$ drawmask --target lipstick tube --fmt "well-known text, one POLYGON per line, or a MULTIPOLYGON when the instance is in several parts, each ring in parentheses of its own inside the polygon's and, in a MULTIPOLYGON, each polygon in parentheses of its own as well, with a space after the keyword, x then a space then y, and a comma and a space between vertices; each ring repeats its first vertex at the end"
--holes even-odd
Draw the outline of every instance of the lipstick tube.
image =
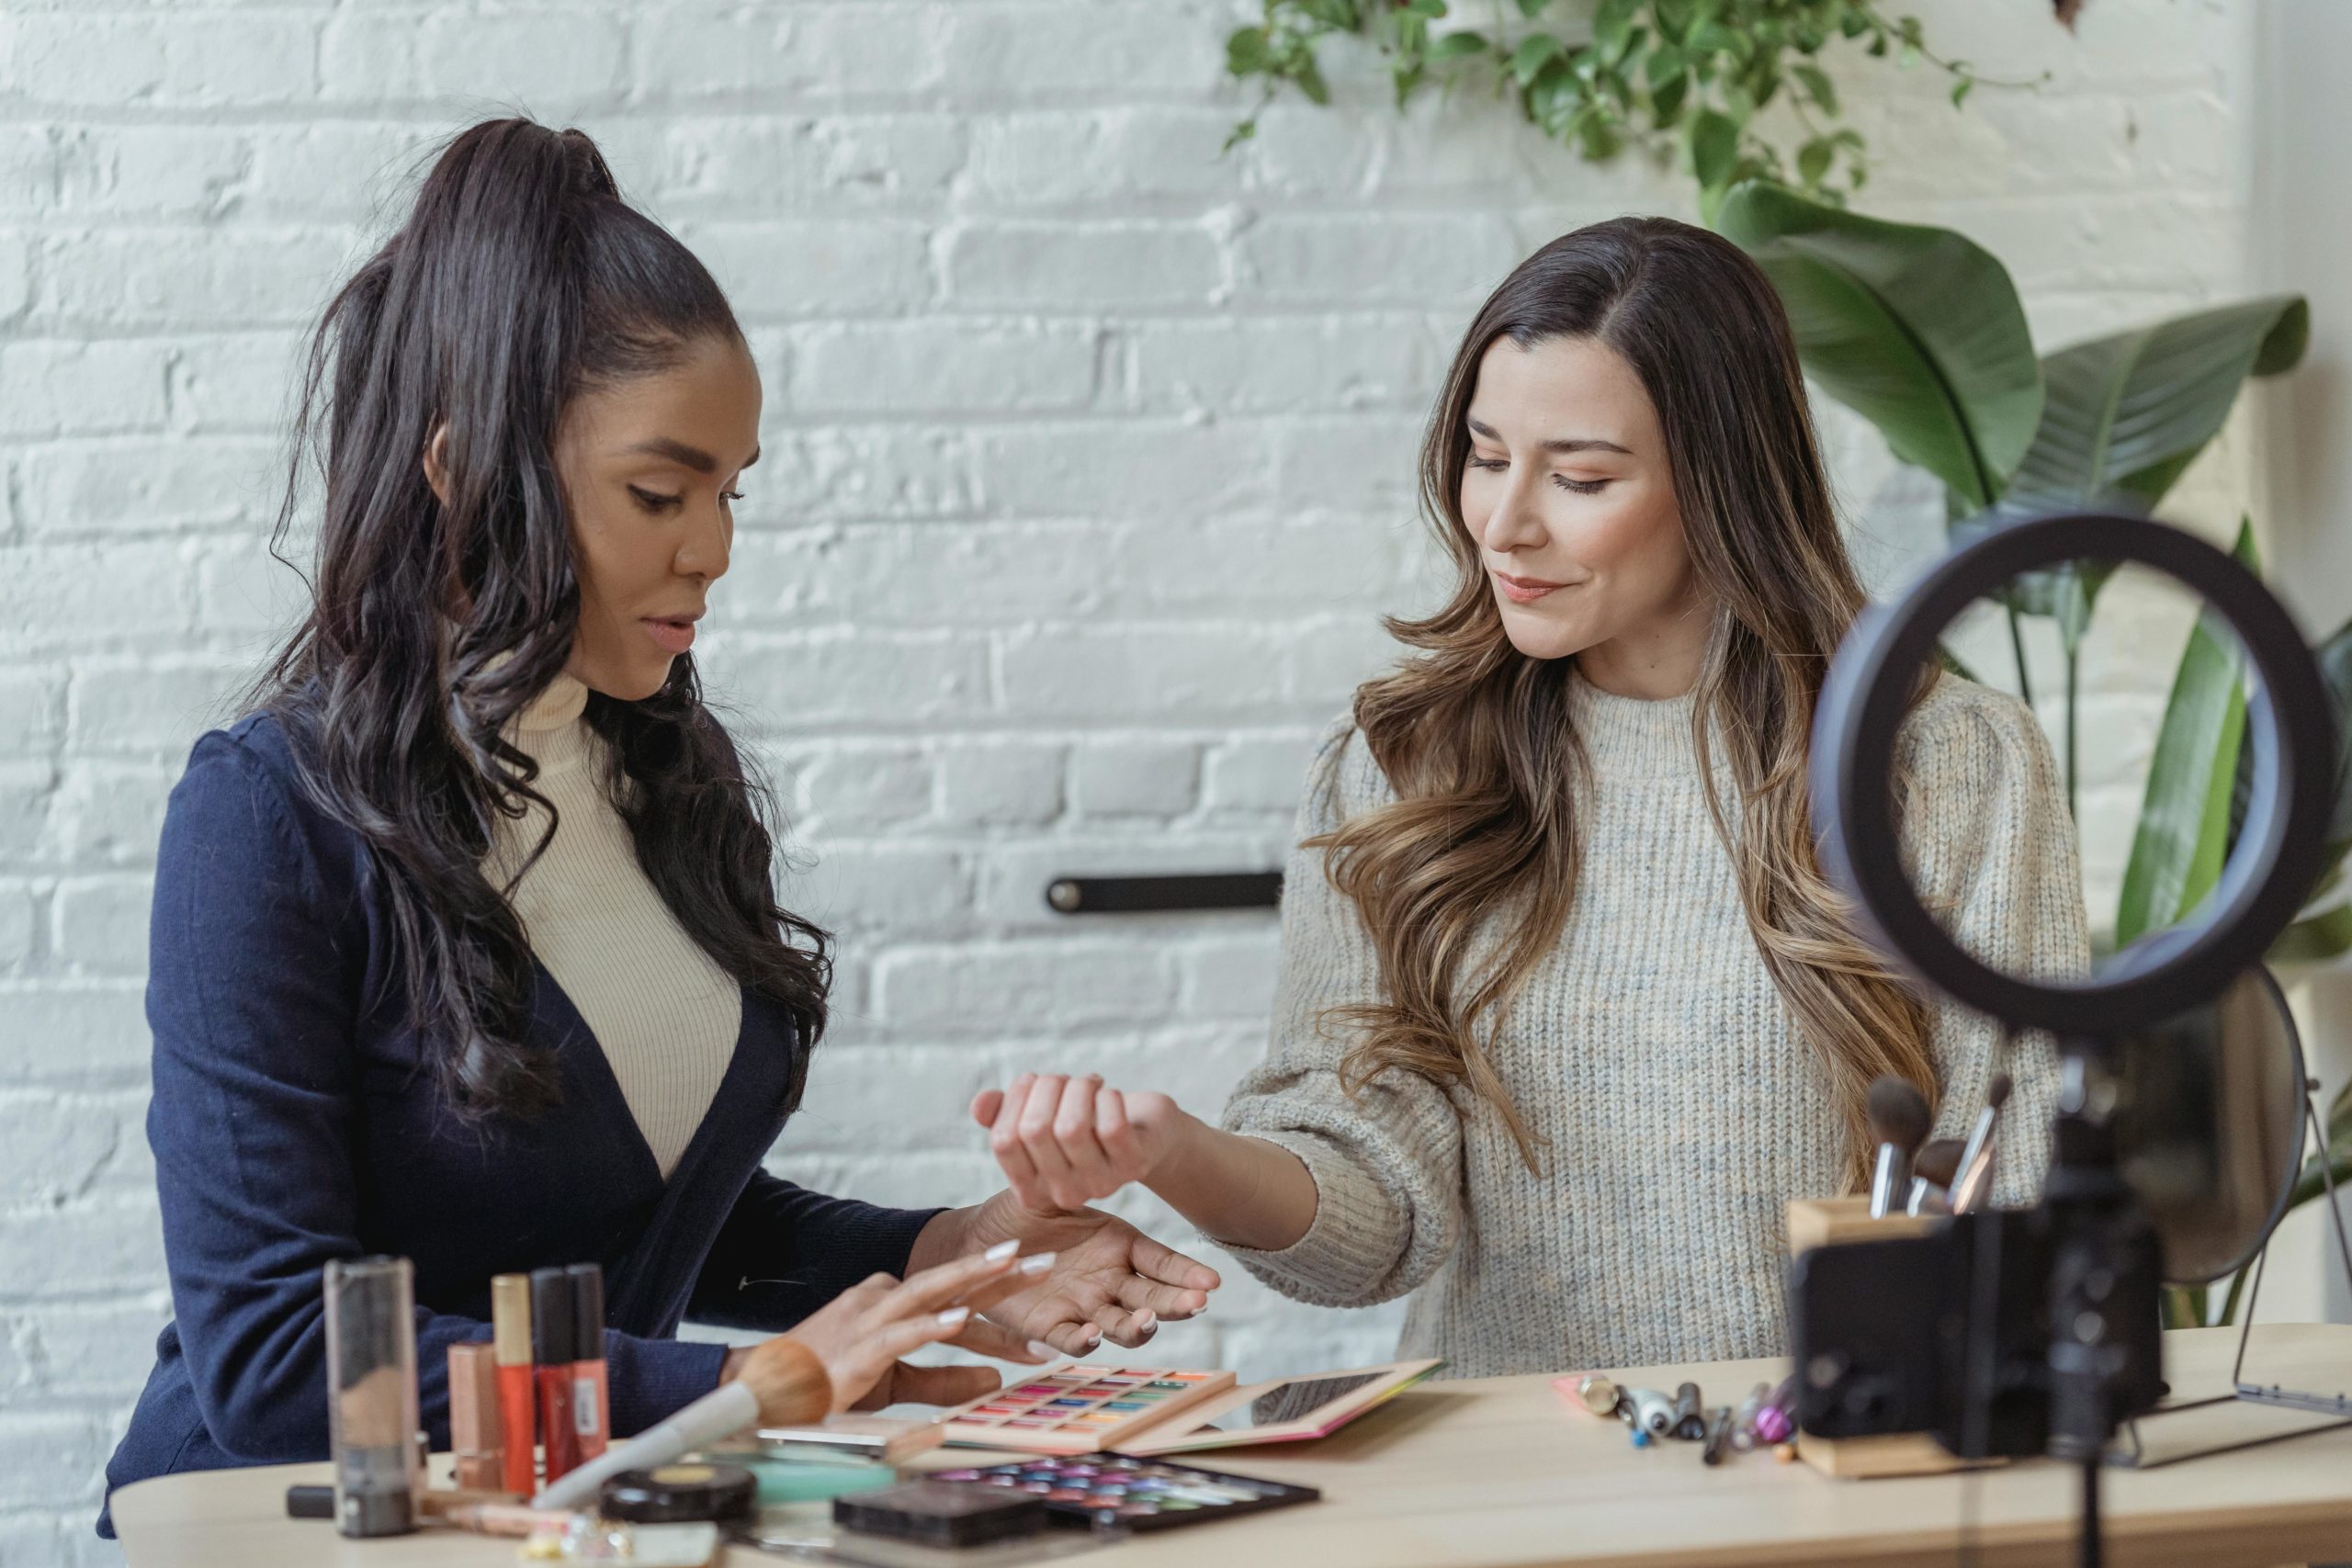
POLYGON ((571 1369, 573 1426, 581 1462, 602 1456, 608 1444, 607 1373, 604 1346, 605 1305, 604 1280, 600 1265, 593 1263, 572 1265, 567 1271, 571 1282, 575 1348, 571 1369))
POLYGON ((537 1490, 535 1446, 537 1438, 536 1399, 534 1384, 530 1279, 524 1274, 503 1274, 492 1279, 493 1346, 503 1444, 503 1489, 526 1496, 537 1490))
POLYGON ((550 1483, 582 1462, 573 1412, 573 1366, 577 1352, 571 1280, 564 1268, 535 1269, 530 1277, 531 1329, 539 1435, 543 1450, 543 1471, 550 1483))

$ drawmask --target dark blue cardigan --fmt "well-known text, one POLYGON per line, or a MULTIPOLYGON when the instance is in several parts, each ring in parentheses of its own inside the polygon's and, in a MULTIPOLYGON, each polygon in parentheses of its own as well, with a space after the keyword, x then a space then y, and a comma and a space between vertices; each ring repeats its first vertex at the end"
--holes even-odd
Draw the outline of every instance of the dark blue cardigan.
POLYGON ((760 1163, 782 1128, 798 1032, 784 1010, 747 992, 734 1055, 708 1112, 665 1184, 595 1039, 554 979, 538 965, 529 1038, 556 1053, 562 1101, 539 1120, 460 1125, 435 1095, 422 1039, 403 1022, 387 921, 363 841, 308 803, 277 720, 258 715, 199 739, 168 807, 155 884, 146 1005, 154 1043, 149 1136, 154 1152, 175 1318, 160 1336, 156 1364, 107 1473, 107 1489, 168 1472, 326 1458, 322 1271, 326 1259, 384 1252, 413 1259, 422 1413, 436 1448, 448 1445, 447 1347, 487 1338, 492 1275, 594 1259, 606 1271, 610 1418, 616 1436, 636 1432, 717 1385, 725 1348, 673 1338, 681 1319, 779 1331, 874 1271, 900 1272, 929 1211, 895 1211, 808 1192, 763 1172, 760 1163))

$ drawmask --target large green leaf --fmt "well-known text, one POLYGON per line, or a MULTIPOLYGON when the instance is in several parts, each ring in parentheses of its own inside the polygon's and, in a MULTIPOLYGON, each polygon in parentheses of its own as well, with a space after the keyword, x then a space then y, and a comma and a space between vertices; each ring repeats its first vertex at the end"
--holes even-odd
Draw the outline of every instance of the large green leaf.
POLYGON ((1973 512, 1994 502, 2030 444, 2043 403, 2041 371, 2013 283, 1997 259, 1956 231, 1871 219, 1809 201, 1769 181, 1747 181, 1732 187, 1715 216, 1715 228, 1751 254, 1770 278, 1789 315, 1805 370, 1818 387, 1873 422, 1898 457, 1935 474, 1973 512))
POLYGON ((2038 428, 2002 499, 2005 513, 2096 508, 2147 512, 2224 423, 2246 376, 2277 374, 2299 363, 2309 338, 2309 309, 2301 296, 2271 296, 2206 310, 2065 348, 2043 359, 2045 398, 2038 428))
MULTIPOLYGON (((2336 732, 2333 806, 2323 863, 2312 889, 2313 902, 2272 947, 2268 957, 2274 964, 2323 962, 2352 950, 2352 898, 2337 885, 2347 857, 2352 855, 2352 620, 2312 649, 2328 693, 2336 732)), ((2231 834, 2233 844, 2243 819, 2252 784, 2252 750, 2241 748, 2232 804, 2231 834)))
MULTIPOLYGON (((2143 935, 2175 924, 2213 888, 2227 854, 2238 756, 2246 715, 2243 652, 2222 621, 2209 609, 2201 614, 2188 640, 2162 719, 2119 901, 2115 940, 2119 948, 2143 935)), ((2251 570, 2258 570, 2249 518, 2243 521, 2232 553, 2251 570)))

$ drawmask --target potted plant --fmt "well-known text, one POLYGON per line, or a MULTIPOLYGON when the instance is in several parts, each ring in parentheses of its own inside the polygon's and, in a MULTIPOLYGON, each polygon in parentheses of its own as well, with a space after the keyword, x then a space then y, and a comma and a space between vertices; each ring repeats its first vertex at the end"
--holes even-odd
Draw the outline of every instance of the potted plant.
MULTIPOLYGON (((1750 180, 1727 192, 1715 225, 1758 260, 1784 300, 1809 378, 1876 425, 1895 455, 1943 483, 1949 528, 1956 540, 2035 513, 2094 510, 2147 515, 2221 427, 2246 378, 2284 373, 2301 359, 2308 339, 2308 307, 2300 296, 2273 296, 2222 305, 2037 355, 2012 279, 1996 259, 1955 231, 1881 220, 1814 201, 1776 184, 1750 180)), ((2117 946, 2184 918, 2215 886, 2241 813, 2249 760, 2243 748, 2245 678, 2234 642, 2201 617, 2188 637, 2164 711, 2115 915, 2117 946)), ((2352 621, 2314 648, 2335 704, 2339 744, 2329 851, 2303 913, 2271 950, 2273 964, 2331 962, 2352 949, 2346 856, 2352 848, 2352 621)), ((2002 596, 2023 698, 2033 699, 2020 623, 2032 616, 2054 622, 2063 655, 2063 765, 2071 804, 2075 793, 2079 654, 2109 569, 2086 561, 2020 580, 2002 596)), ((2307 1202, 2323 1190, 2323 1160, 2352 1181, 2352 1085, 2328 1107, 2326 1146, 2311 1154, 2291 1201, 2307 1202)), ((2166 1311, 2176 1326, 2206 1321, 2205 1291, 2174 1292, 2166 1311)), ((2249 520, 2235 540, 2239 558, 2257 569, 2249 520)), ((2240 1281, 2233 1281, 2219 1321, 2232 1320, 2240 1281)))

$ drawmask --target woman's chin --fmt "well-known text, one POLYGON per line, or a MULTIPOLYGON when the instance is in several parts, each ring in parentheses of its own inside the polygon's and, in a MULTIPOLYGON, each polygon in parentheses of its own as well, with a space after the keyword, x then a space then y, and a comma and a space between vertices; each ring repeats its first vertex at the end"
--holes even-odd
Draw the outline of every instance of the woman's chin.
POLYGON ((593 668, 582 672, 581 678, 592 691, 616 701, 638 702, 655 696, 669 682, 672 662, 666 660, 658 666, 634 663, 619 668, 593 668))
POLYGON ((1591 639, 1574 627, 1533 615, 1514 605, 1505 604, 1500 618, 1507 637, 1516 651, 1528 658, 1542 660, 1556 660, 1573 655, 1590 644, 1591 639))

